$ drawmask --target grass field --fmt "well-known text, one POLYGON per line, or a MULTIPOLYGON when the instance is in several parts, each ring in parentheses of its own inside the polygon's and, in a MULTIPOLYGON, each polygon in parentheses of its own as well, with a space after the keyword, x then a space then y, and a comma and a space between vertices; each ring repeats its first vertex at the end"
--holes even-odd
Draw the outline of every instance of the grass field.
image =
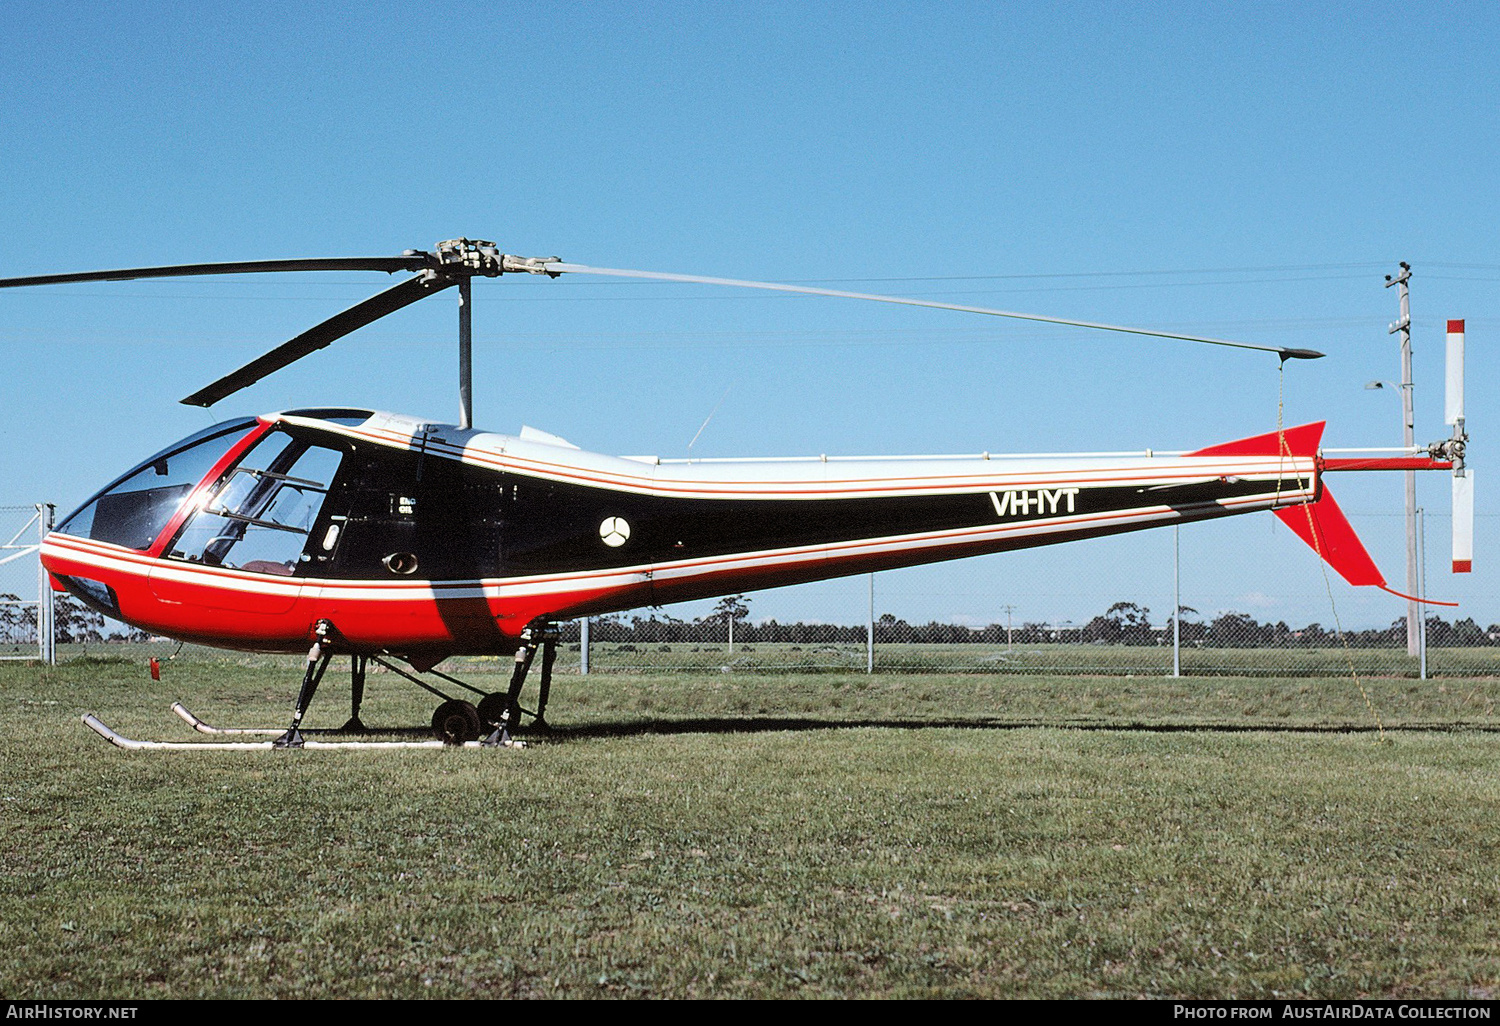
MULTIPOLYGON (((875 666, 879 673, 1055 674, 1115 676, 1164 676, 1172 671, 1171 647, 1079 644, 929 644, 881 642, 875 647, 875 666)), ((715 642, 627 643, 595 641, 590 650, 591 669, 600 673, 653 673, 658 672, 835 674, 864 673, 868 660, 864 643, 738 643, 731 652, 723 640, 715 642)), ((1189 676, 1347 677, 1351 663, 1361 675, 1418 678, 1421 661, 1407 655, 1403 643, 1381 647, 1274 647, 1218 648, 1183 645, 1181 671, 1189 676)), ((1428 676, 1452 678, 1500 676, 1500 647, 1432 647, 1428 653, 1428 676)), ((59 657, 65 661, 79 657, 143 659, 153 654, 164 659, 178 650, 175 641, 150 644, 95 643, 59 645, 59 657)), ((577 672, 580 659, 578 644, 561 644, 557 663, 560 672, 577 672)), ((34 656, 35 643, 0 648, 0 656, 34 656)), ((211 650, 187 647, 187 658, 217 659, 211 650)))
MULTIPOLYGON (((109 747, 77 721, 89 709, 129 736, 194 738, 166 709, 173 698, 222 724, 282 724, 299 674, 296 660, 215 658, 195 653, 167 664, 159 684, 136 659, 0 666, 0 990, 8 999, 101 997, 892 996, 1494 997, 1500 990, 1500 818, 1500 680, 1365 680, 1367 699, 1349 679, 1186 679, 892 674, 559 676, 548 716, 558 728, 523 751, 131 753, 109 747)), ((386 674, 372 674, 365 722, 412 726, 430 717, 432 699, 386 674)), ((331 673, 307 723, 334 727, 347 716, 347 685, 331 673)), ((458 672, 499 688, 508 665, 474 660, 458 672)))

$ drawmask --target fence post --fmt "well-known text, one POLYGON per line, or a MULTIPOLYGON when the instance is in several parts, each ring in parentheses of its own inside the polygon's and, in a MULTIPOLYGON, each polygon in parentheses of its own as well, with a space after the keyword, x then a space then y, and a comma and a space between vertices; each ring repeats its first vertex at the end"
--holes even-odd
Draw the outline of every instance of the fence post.
POLYGON ((874 664, 874 646, 873 633, 875 616, 874 611, 874 589, 875 575, 873 571, 869 576, 867 626, 867 674, 873 674, 874 664))
MULTIPOLYGON (((1417 597, 1426 599, 1425 520, 1425 509, 1419 506, 1416 511, 1419 548, 1419 572, 1417 597)), ((1419 642, 1419 680, 1427 680, 1428 633, 1427 622, 1427 612, 1425 606, 1419 606, 1420 623, 1419 642)))
POLYGON ((586 616, 580 620, 580 675, 589 675, 590 634, 589 629, 590 618, 586 616))
MULTIPOLYGON (((39 661, 46 665, 56 665, 55 632, 54 625, 55 617, 54 598, 49 574, 38 559, 37 633, 39 661)), ((50 504, 36 504, 38 531, 38 551, 53 527, 55 508, 50 504)))
POLYGON ((1174 525, 1173 568, 1173 610, 1172 614, 1173 632, 1173 663, 1172 676, 1176 678, 1181 676, 1180 657, 1180 617, 1182 606, 1180 596, 1180 525, 1174 525))

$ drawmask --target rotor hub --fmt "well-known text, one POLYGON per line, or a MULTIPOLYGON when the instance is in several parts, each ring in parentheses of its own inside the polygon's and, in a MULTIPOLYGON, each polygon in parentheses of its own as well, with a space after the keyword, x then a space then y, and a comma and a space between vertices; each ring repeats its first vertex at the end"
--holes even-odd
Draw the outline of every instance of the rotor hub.
POLYGON ((558 277, 560 272, 549 269, 548 264, 559 263, 559 257, 524 257, 502 253, 495 242, 460 238, 441 242, 436 245, 435 270, 452 278, 478 276, 497 277, 504 273, 524 272, 558 277))

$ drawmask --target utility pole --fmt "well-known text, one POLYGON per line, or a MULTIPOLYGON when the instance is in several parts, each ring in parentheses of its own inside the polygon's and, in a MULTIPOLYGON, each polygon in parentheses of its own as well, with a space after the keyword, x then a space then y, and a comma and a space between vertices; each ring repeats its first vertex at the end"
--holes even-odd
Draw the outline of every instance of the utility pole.
MULTIPOLYGON (((1409 263, 1401 262, 1397 276, 1386 275, 1386 287, 1397 285, 1399 297, 1399 319, 1390 326, 1388 334, 1400 333, 1402 374, 1401 384, 1403 431, 1403 446, 1410 451, 1414 444, 1414 428, 1411 329, 1408 286, 1411 270, 1409 263)), ((1405 474, 1406 567, 1406 594, 1418 594, 1418 577, 1416 531, 1416 487, 1415 472, 1408 470, 1405 474)), ((1417 601, 1407 600, 1407 644, 1409 657, 1417 657, 1420 651, 1422 615, 1417 601)))

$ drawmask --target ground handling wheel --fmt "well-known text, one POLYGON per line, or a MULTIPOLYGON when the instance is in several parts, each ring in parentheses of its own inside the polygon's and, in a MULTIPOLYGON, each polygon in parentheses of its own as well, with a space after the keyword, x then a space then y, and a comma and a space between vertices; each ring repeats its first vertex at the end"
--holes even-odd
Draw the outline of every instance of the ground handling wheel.
POLYGON ((481 722, 479 712, 473 704, 460 700, 448 700, 441 704, 433 713, 432 726, 435 737, 446 744, 459 745, 479 739, 481 722))

